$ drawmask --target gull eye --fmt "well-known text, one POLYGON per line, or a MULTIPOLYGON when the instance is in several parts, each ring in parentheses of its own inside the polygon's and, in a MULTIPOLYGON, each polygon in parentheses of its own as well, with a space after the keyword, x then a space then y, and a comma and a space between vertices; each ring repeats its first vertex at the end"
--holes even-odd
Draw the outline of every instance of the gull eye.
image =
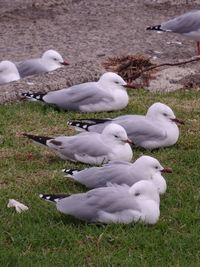
POLYGON ((136 191, 135 196, 139 196, 140 194, 141 193, 137 192, 136 191))
POLYGON ((155 169, 159 169, 159 167, 157 166, 155 166, 155 169))
POLYGON ((167 113, 163 113, 164 116, 168 116, 167 113))
POLYGON ((118 138, 118 135, 114 135, 114 137, 118 138))

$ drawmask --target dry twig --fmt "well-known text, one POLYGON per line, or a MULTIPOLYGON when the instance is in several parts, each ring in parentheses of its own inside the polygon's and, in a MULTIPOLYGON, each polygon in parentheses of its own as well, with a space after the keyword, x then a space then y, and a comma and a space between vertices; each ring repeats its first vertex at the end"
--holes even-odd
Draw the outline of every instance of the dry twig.
POLYGON ((198 61, 200 60, 200 56, 196 56, 194 57, 193 57, 185 61, 178 62, 172 63, 164 63, 154 66, 152 66, 148 68, 141 70, 140 75, 144 73, 145 72, 151 71, 151 70, 159 68, 165 66, 177 66, 182 65, 193 62, 198 61))

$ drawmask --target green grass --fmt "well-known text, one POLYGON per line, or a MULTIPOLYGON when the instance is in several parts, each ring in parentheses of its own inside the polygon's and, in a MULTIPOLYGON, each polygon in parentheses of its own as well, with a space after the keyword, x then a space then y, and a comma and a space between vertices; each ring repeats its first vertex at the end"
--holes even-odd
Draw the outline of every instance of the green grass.
MULTIPOLYGON (((119 112, 98 114, 83 114, 70 112, 64 113, 57 112, 53 108, 36 103, 19 103, 0 106, 0 163, 1 167, 0 180, 0 266, 4 267, 11 266, 27 267, 32 266, 42 267, 61 266, 178 266, 200 266, 200 141, 199 137, 200 131, 200 97, 198 92, 179 92, 164 94, 137 91, 131 91, 131 101, 127 108, 119 112), (159 222, 155 226, 135 225, 110 225, 104 226, 87 224, 71 217, 62 215, 56 211, 55 207, 49 203, 42 201, 38 198, 38 193, 57 193, 86 191, 84 187, 66 179, 61 172, 61 168, 78 166, 73 163, 63 161, 50 151, 33 143, 25 138, 19 137, 15 133, 24 132, 47 135, 74 134, 66 125, 67 118, 102 117, 114 117, 118 115, 129 113, 137 113, 144 114, 149 106, 158 101, 168 104, 175 112, 177 116, 185 120, 186 125, 181 127, 181 137, 175 146, 158 150, 153 152, 138 149, 134 150, 134 157, 138 158, 141 154, 149 154, 159 159, 162 165, 173 168, 173 174, 165 175, 168 186, 167 193, 161 197, 161 214, 159 222), (22 214, 18 214, 13 210, 6 207, 9 198, 14 198, 28 205, 30 210, 22 214)), ((78 167, 85 167, 82 163, 78 167)))

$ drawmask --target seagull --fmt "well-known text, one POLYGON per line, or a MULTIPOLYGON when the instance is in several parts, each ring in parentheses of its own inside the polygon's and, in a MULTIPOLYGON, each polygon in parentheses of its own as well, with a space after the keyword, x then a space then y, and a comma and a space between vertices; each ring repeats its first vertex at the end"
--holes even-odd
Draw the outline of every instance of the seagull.
POLYGON ((37 100, 42 101, 49 104, 53 104, 59 108, 63 110, 74 110, 84 112, 97 112, 106 111, 119 110, 126 107, 128 103, 129 98, 126 89, 130 87, 133 88, 133 86, 128 84, 118 75, 112 72, 108 72, 103 74, 97 82, 89 82, 77 85, 67 88, 63 89, 42 94, 40 93, 23 93, 22 96, 23 98, 31 100, 37 100))
POLYGON ((150 106, 145 116, 139 115, 125 115, 117 117, 113 119, 86 119, 80 120, 68 121, 68 125, 73 126, 78 130, 84 131, 95 132, 102 132, 105 126, 109 125, 111 123, 116 123, 122 126, 126 131, 129 138, 133 141, 136 146, 145 148, 146 149, 154 149, 162 147, 171 146, 175 144, 178 140, 179 136, 179 128, 177 127, 177 123, 184 124, 184 122, 176 117, 174 113, 170 107, 162 103, 158 102, 150 106))
POLYGON ((136 183, 131 187, 115 185, 108 187, 104 187, 91 190, 85 193, 81 193, 70 195, 61 195, 41 194, 40 198, 51 202, 55 202, 57 210, 65 214, 73 216, 81 220, 91 223, 99 222, 107 224, 112 223, 133 223, 156 224, 160 215, 160 210, 159 206, 160 202, 159 194, 152 182, 143 180, 136 183))
POLYGON ((146 30, 154 30, 159 31, 176 33, 181 34, 187 37, 196 41, 197 41, 197 52, 199 56, 200 54, 200 10, 198 10, 194 11, 188 12, 182 15, 168 21, 164 22, 159 25, 147 27, 146 30))
POLYGON ((15 65, 15 64, 10 61, 4 60, 6 61, 1 61, 0 64, 0 84, 3 84, 18 80, 20 79, 20 76, 18 71, 15 65))
POLYGON ((118 184, 120 185, 125 184, 131 186, 137 182, 141 180, 148 180, 152 181, 155 186, 160 194, 165 193, 167 187, 166 182, 161 173, 169 173, 173 171, 169 168, 163 168, 157 159, 149 156, 144 155, 139 158, 133 163, 122 161, 113 161, 100 167, 93 167, 82 170, 74 169, 64 169, 63 172, 76 181, 82 184, 91 189, 96 188, 110 186, 110 184, 118 184))
POLYGON ((53 50, 46 50, 48 51, 44 52, 41 58, 38 58, 30 59, 15 63, 18 70, 21 78, 25 78, 24 77, 36 74, 39 74, 52 71, 57 69, 63 66, 64 65, 68 65, 70 64, 65 61, 64 61, 62 57, 57 51, 53 50))
POLYGON ((73 136, 61 136, 53 138, 49 137, 39 136, 23 133, 22 135, 29 138, 36 142, 44 145, 48 147, 56 153, 60 158, 74 162, 80 162, 88 164, 100 165, 109 162, 107 161, 118 160, 131 161, 133 154, 132 150, 129 143, 133 143, 128 139, 126 132, 123 127, 117 124, 109 124, 102 132, 101 134, 97 133, 81 133, 77 135, 73 136))

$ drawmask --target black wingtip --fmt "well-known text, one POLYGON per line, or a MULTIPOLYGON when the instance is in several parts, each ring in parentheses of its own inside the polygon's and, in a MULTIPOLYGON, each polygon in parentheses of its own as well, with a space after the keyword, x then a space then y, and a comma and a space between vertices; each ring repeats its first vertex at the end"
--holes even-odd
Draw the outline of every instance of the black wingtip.
POLYGON ((150 26, 145 29, 147 30, 151 30, 160 31, 164 31, 161 27, 161 25, 157 25, 155 26, 150 26))
POLYGON ((111 119, 80 119, 78 120, 73 120, 67 121, 67 125, 70 125, 71 126, 80 128, 86 131, 89 131, 89 127, 92 126, 99 124, 105 123, 109 121, 109 122, 113 120, 111 119))
POLYGON ((65 174, 73 176, 73 175, 81 170, 78 169, 64 169, 62 170, 65 174))
POLYGON ((43 101, 44 103, 43 97, 47 94, 45 93, 40 93, 42 92, 34 93, 27 92, 25 93, 21 93, 21 98, 32 100, 39 101, 43 101))
POLYGON ((40 194, 39 197, 44 200, 47 201, 51 202, 56 203, 60 200, 69 196, 71 195, 65 194, 58 194, 60 195, 52 194, 40 194))
POLYGON ((25 133, 22 133, 22 135, 36 142, 41 144, 46 145, 47 141, 54 138, 50 137, 38 136, 34 135, 25 133))
POLYGON ((75 121, 67 121, 67 125, 80 128, 86 130, 84 131, 88 131, 88 129, 91 125, 95 125, 94 124, 86 123, 87 122, 75 121))

